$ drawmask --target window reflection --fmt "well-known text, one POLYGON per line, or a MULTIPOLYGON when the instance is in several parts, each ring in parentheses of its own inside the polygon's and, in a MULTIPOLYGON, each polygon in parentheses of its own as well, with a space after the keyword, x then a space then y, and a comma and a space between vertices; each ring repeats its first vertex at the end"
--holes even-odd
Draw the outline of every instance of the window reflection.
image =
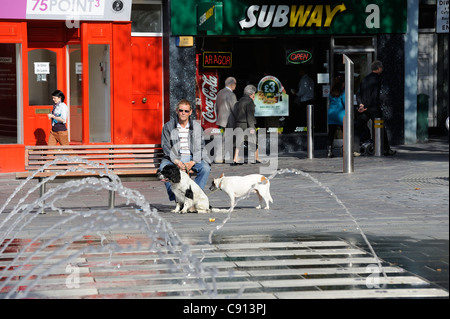
POLYGON ((158 33, 162 33, 161 20, 162 13, 160 4, 133 4, 132 7, 131 19, 132 21, 132 32, 139 32, 158 33))
POLYGON ((45 49, 38 49, 29 51, 28 55, 29 85, 29 106, 46 105, 52 105, 51 94, 57 87, 57 71, 56 67, 57 57, 56 52, 45 49))
POLYGON ((111 108, 110 101, 111 97, 110 82, 110 50, 109 45, 97 44, 92 44, 88 46, 89 56, 89 129, 90 142, 96 143, 107 142, 111 142, 111 108))
POLYGON ((19 51, 19 45, 13 44, 6 44, 0 43, 0 144, 15 144, 19 143, 19 139, 20 125, 19 120, 20 116, 18 98, 17 94, 18 88, 18 80, 17 71, 20 67, 20 61, 18 61, 17 54, 19 51))
POLYGON ((70 122, 69 120, 70 128, 70 138, 71 142, 82 142, 82 75, 81 52, 81 45, 71 45, 68 47, 69 57, 69 67, 70 101, 70 122))

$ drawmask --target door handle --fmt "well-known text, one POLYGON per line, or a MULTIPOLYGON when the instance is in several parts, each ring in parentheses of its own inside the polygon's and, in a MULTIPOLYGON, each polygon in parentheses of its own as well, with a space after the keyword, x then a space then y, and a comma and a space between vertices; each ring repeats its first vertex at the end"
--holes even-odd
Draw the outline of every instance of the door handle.
POLYGON ((144 97, 142 100, 142 103, 146 103, 147 102, 147 98, 144 97))

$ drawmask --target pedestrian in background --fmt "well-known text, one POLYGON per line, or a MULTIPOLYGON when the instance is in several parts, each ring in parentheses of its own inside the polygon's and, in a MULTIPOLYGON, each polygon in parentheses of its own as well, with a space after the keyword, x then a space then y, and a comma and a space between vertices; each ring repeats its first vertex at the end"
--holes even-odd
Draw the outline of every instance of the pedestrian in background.
MULTIPOLYGON (((383 63, 377 60, 372 63, 371 68, 372 72, 363 79, 357 94, 357 102, 358 106, 356 114, 356 128, 360 137, 362 144, 370 140, 373 142, 370 132, 367 126, 367 123, 370 119, 374 123, 375 118, 383 118, 383 113, 381 107, 380 97, 381 85, 381 74, 383 70, 383 63)), ((397 152, 391 149, 388 139, 386 129, 384 129, 384 155, 388 156, 395 155, 397 152)))
POLYGON ((345 114, 345 82, 342 77, 336 77, 332 86, 330 93, 330 102, 328 110, 328 125, 327 148, 327 156, 330 158, 334 157, 332 150, 332 147, 336 132, 338 127, 343 127, 343 121, 345 114))
POLYGON ((314 82, 312 78, 308 75, 303 67, 298 70, 300 78, 298 85, 298 89, 296 90, 291 89, 291 91, 294 95, 295 117, 290 116, 293 118, 294 122, 295 123, 291 124, 295 131, 296 127, 306 126, 306 113, 307 105, 314 105, 314 82))
POLYGON ((216 123, 220 129, 222 141, 222 147, 217 146, 215 149, 216 152, 215 157, 215 163, 224 163, 224 151, 226 151, 224 148, 225 144, 224 137, 224 132, 227 125, 228 119, 230 115, 230 109, 234 106, 237 101, 234 91, 236 88, 237 80, 233 77, 228 77, 225 81, 225 87, 220 90, 217 95, 216 103, 217 119, 216 123))
MULTIPOLYGON (((251 149, 250 146, 254 146, 255 152, 255 163, 261 163, 259 158, 258 147, 256 137, 256 129, 255 106, 254 102, 255 96, 257 90, 254 85, 247 85, 244 89, 244 95, 232 109, 232 113, 235 117, 235 128, 241 128, 245 134, 247 128, 249 134, 244 136, 244 143, 247 143, 248 148, 251 149)), ((240 149, 244 149, 240 145, 236 145, 236 147, 233 162, 231 165, 240 165, 239 155, 240 149)))
POLYGON ((68 114, 68 106, 64 103, 65 99, 65 96, 63 92, 59 90, 55 90, 52 94, 53 104, 54 102, 52 111, 48 115, 48 117, 51 121, 51 130, 49 136, 48 145, 53 146, 58 144, 63 145, 69 145, 68 131, 66 125, 67 118, 68 114))

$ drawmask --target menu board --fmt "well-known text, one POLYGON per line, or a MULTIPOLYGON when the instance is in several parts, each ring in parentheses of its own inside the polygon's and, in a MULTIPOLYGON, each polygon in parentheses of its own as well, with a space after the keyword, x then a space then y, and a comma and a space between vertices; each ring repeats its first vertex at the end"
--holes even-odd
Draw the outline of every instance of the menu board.
POLYGON ((280 81, 276 77, 268 75, 262 78, 259 83, 257 89, 254 102, 256 107, 255 108, 255 116, 261 117, 276 116, 289 116, 289 97, 286 93, 280 81))

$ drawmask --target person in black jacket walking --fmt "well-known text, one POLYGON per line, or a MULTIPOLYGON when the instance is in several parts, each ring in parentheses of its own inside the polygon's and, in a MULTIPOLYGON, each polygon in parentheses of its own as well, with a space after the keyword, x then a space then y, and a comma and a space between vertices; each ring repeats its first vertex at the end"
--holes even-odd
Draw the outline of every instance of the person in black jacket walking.
MULTIPOLYGON (((381 74, 383 70, 383 63, 377 60, 372 63, 371 70, 373 71, 362 80, 357 96, 357 101, 358 105, 356 117, 356 128, 360 135, 362 144, 363 143, 371 139, 370 132, 367 126, 367 123, 370 118, 373 122, 375 118, 383 118, 383 114, 381 108, 380 96, 381 84, 381 74)), ((386 130, 384 130, 384 155, 394 155, 397 151, 392 150, 389 143, 386 130)))
MULTIPOLYGON (((255 147, 255 163, 261 163, 259 158, 258 147, 256 139, 256 130, 255 107, 254 100, 257 89, 254 85, 247 85, 244 89, 244 94, 242 98, 234 106, 231 111, 234 117, 235 121, 234 128, 241 128, 245 135, 246 131, 248 135, 243 136, 247 138, 247 143, 255 147)), ((236 145, 233 163, 230 165, 239 165, 239 156, 240 145, 236 145)))

